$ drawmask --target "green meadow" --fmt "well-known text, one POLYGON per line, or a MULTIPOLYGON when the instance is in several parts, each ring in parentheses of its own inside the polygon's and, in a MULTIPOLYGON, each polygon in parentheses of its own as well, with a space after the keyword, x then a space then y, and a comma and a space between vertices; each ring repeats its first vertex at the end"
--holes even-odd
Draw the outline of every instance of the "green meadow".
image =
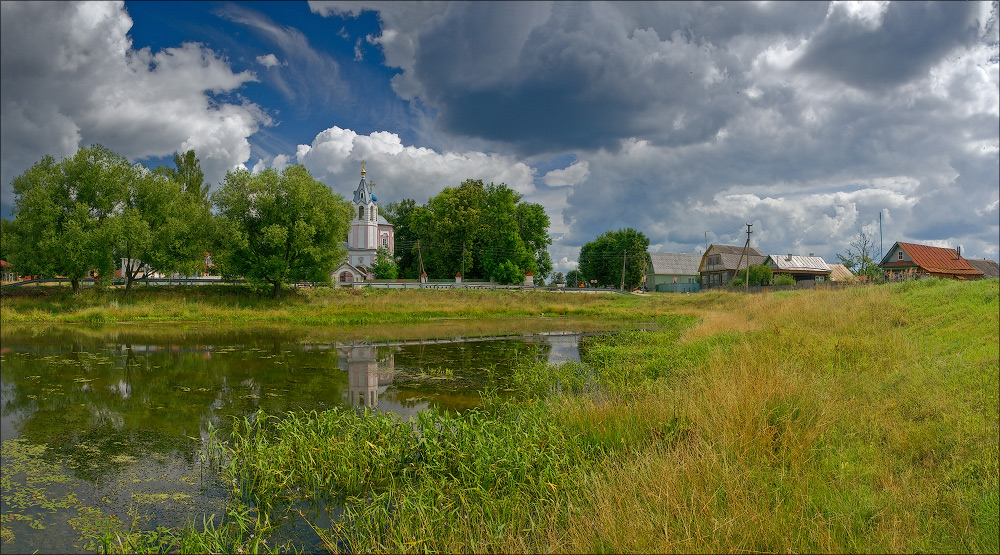
POLYGON ((22 293, 2 296, 0 322, 39 325, 62 323, 212 323, 349 328, 374 322, 435 322, 446 318, 462 325, 530 317, 571 318, 656 323, 655 331, 631 331, 589 338, 581 347, 581 361, 553 366, 526 361, 515 373, 513 397, 484 392, 482 406, 459 414, 430 410, 409 423, 392 416, 342 411, 256 415, 235 421, 231 437, 212 442, 201 458, 230 488, 227 514, 178 529, 111 529, 94 532, 94 547, 101 552, 285 552, 303 549, 282 535, 282 524, 292 519, 308 526, 327 550, 334 552, 1000 552, 1000 444, 1000 289, 996 280, 963 283, 933 279, 899 284, 756 294, 705 292, 697 294, 593 295, 548 292, 300 290, 277 301, 232 288, 137 289, 130 298, 113 291, 22 293))

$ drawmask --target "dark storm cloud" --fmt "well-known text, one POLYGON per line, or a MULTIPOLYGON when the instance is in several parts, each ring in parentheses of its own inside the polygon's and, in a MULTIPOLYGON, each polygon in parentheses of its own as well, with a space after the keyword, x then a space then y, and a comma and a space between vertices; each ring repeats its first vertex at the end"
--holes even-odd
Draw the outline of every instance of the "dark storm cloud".
POLYGON ((894 87, 926 74, 928 70, 956 47, 969 45, 975 42, 978 34, 977 6, 970 2, 923 3, 919 2, 893 2, 887 6, 881 20, 869 22, 850 15, 846 9, 833 9, 824 25, 810 40, 808 48, 796 65, 798 69, 815 72, 861 89, 873 90, 894 87))
POLYGON ((642 136, 665 145, 684 145, 709 140, 739 107, 738 87, 717 64, 714 46, 694 41, 679 32, 662 38, 654 28, 635 28, 616 6, 594 3, 514 4, 472 3, 451 5, 444 15, 430 19, 420 33, 413 72, 422 85, 421 99, 439 109, 439 125, 448 132, 507 143, 526 153, 572 149, 617 148, 622 138, 642 136))

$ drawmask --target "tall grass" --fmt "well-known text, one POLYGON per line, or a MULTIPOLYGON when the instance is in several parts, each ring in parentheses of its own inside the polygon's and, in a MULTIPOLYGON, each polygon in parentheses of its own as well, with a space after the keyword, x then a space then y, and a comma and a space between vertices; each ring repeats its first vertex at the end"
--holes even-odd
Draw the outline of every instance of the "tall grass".
POLYGON ((896 286, 831 292, 819 291, 785 297, 747 296, 735 307, 749 329, 729 348, 716 350, 682 385, 662 381, 638 402, 641 412, 655 413, 668 398, 690 427, 686 440, 675 447, 647 449, 635 458, 609 457, 597 473, 586 503, 566 528, 549 536, 557 550, 570 552, 781 551, 921 551, 996 552, 998 548, 998 359, 997 282, 962 283, 930 281, 896 286))
POLYGON ((62 323, 199 322, 235 324, 361 325, 391 322, 406 323, 453 317, 476 319, 534 316, 574 316, 607 317, 632 319, 650 316, 650 306, 636 296, 604 294, 581 294, 538 291, 470 290, 399 290, 324 288, 288 291, 282 299, 277 300, 259 295, 246 288, 231 286, 138 287, 128 297, 122 291, 91 289, 75 294, 63 288, 32 288, 5 290, 0 298, 0 323, 62 323))
MULTIPOLYGON (((517 392, 506 402, 488 394, 482 407, 459 415, 428 410, 412 423, 384 415, 336 411, 256 416, 238 421, 226 450, 226 473, 236 504, 249 507, 260 530, 270 530, 284 510, 300 512, 329 551, 372 552, 815 552, 998 552, 1000 417, 1000 331, 997 280, 969 283, 930 280, 889 286, 758 295, 730 293, 652 297, 641 315, 658 320, 661 331, 625 333, 591 340, 582 348, 582 362, 551 367, 527 361, 511 381, 517 392), (333 524, 301 512, 302 506, 327 507, 333 524)), ((589 309, 613 312, 623 308, 597 304, 589 309)))

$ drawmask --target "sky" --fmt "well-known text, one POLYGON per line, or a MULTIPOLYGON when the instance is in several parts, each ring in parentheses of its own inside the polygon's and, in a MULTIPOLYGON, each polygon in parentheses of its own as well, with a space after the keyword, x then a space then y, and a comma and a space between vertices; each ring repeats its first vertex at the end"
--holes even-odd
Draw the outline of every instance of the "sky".
POLYGON ((0 214, 10 218, 15 203, 10 182, 48 154, 60 159, 96 142, 149 167, 172 164, 174 153, 194 149, 214 191, 228 170, 242 166, 253 171, 299 163, 334 191, 349 199, 359 180, 362 159, 382 203, 412 199, 419 203, 469 178, 505 184, 547 210, 553 242, 549 249, 556 271, 574 270, 581 246, 608 231, 632 227, 649 237, 651 252, 703 253, 708 244, 744 245, 747 225, 753 223, 750 244, 768 254, 814 254, 834 263, 862 230, 887 252, 896 241, 962 249, 963 257, 998 259, 1000 249, 1000 55, 997 2, 635 2, 3 2, 0 12, 0 214))

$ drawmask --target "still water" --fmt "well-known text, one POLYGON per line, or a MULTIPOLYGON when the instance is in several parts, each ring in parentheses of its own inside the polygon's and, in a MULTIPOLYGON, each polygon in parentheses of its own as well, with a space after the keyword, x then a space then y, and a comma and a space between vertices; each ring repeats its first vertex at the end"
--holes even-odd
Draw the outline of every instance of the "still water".
POLYGON ((557 329, 533 334, 480 337, 414 337, 413 331, 400 329, 396 340, 382 330, 377 339, 307 337, 288 331, 229 331, 188 330, 172 334, 161 330, 104 330, 61 328, 5 335, 0 348, 0 418, 2 422, 2 552, 76 552, 93 550, 85 536, 118 521, 145 529, 179 526, 215 514, 219 524, 227 496, 214 473, 207 471, 199 453, 212 432, 224 438, 233 418, 249 415, 260 408, 272 415, 295 410, 374 409, 408 418, 431 406, 461 412, 477 405, 485 387, 504 393, 512 367, 527 361, 563 362, 579 360, 579 340, 592 332, 562 322, 557 329))

